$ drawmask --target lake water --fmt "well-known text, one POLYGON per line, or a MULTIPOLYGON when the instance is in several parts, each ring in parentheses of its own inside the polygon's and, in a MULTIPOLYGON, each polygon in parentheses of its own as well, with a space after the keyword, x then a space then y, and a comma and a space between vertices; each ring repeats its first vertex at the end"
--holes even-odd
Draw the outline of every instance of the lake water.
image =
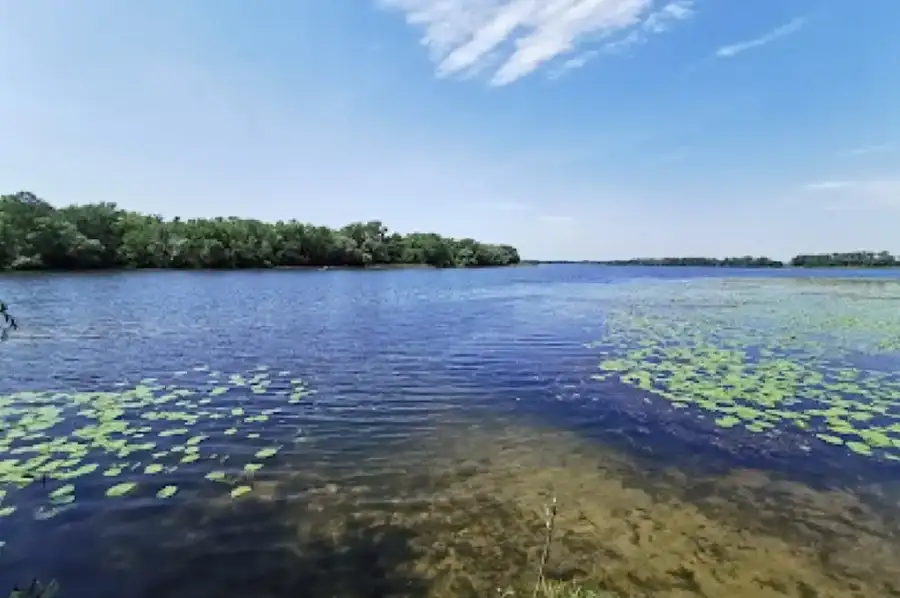
POLYGON ((547 577, 576 581, 626 597, 900 596, 900 329, 900 282, 895 272, 759 271, 676 268, 621 268, 571 265, 482 270, 170 272, 8 276, 0 279, 0 294, 21 323, 0 353, 0 591, 38 578, 59 580, 62 597, 259 597, 500 596, 499 587, 529 597, 545 540, 545 507, 557 499, 547 577))

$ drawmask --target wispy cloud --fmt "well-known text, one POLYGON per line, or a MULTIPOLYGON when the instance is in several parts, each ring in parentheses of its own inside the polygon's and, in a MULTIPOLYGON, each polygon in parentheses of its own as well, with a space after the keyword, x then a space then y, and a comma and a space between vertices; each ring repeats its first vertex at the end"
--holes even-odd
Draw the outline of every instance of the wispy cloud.
POLYGON ((808 183, 802 186, 805 191, 824 191, 840 189, 845 189, 857 185, 859 181, 839 180, 827 180, 823 181, 819 181, 808 183))
POLYGON ((589 50, 566 60, 560 65, 549 73, 548 77, 552 79, 558 78, 567 72, 573 70, 580 68, 599 55, 599 51, 595 50, 589 50))
MULTIPOLYGON (((580 43, 604 41, 616 35, 623 36, 620 40, 606 43, 611 48, 617 44, 631 45, 645 41, 652 35, 666 31, 676 22, 685 20, 693 14, 694 0, 671 0, 661 8, 654 0, 376 0, 382 8, 404 12, 408 24, 424 29, 422 44, 427 48, 440 76, 460 75, 477 68, 487 59, 499 51, 505 56, 489 80, 493 86, 504 86, 532 73, 551 60, 572 54, 580 43)), ((568 59, 563 65, 562 71, 582 66, 597 54, 589 51, 568 59)))
POLYGON ((843 210, 900 208, 900 178, 879 178, 869 179, 825 180, 803 184, 803 190, 824 196, 826 202, 822 204, 823 208, 829 210, 843 210))
POLYGON ((608 52, 621 52, 633 46, 647 42, 651 35, 666 32, 679 22, 686 20, 694 15, 693 0, 675 0, 665 5, 660 9, 651 13, 641 22, 640 26, 634 28, 619 40, 612 41, 604 46, 604 50, 608 52))
POLYGON ((860 156, 874 154, 887 153, 893 151, 893 146, 886 144, 880 144, 878 145, 862 146, 847 150, 846 154, 853 156, 860 156))
MULTIPOLYGON (((637 26, 627 28, 627 32, 618 39, 606 43, 602 48, 602 53, 613 54, 621 54, 633 47, 647 42, 653 34, 663 33, 679 22, 686 20, 694 14, 693 4, 695 0, 673 0, 658 10, 649 13, 637 26)), ((589 49, 565 61, 550 73, 550 78, 557 78, 569 71, 580 68, 601 54, 601 50, 595 49, 589 49)))
POLYGON ((778 39, 796 32, 803 28, 807 22, 807 18, 803 17, 798 17, 785 24, 778 27, 761 36, 741 42, 721 47, 717 50, 715 55, 720 58, 730 58, 747 51, 756 48, 766 45, 778 39))

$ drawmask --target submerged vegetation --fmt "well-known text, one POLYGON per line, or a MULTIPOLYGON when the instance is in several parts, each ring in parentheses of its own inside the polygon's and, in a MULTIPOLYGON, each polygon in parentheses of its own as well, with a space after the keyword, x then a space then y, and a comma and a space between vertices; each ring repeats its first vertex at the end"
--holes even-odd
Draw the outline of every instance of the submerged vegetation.
POLYGON ((107 548, 134 572, 144 571, 147 562, 159 563, 157 584, 135 598, 158 596, 262 596, 458 598, 490 596, 572 598, 727 596, 735 598, 838 596, 892 596, 900 590, 893 521, 882 516, 847 492, 817 490, 759 472, 737 471, 725 476, 680 469, 654 470, 632 457, 565 432, 520 424, 480 425, 475 422, 440 427, 406 450, 386 450, 376 455, 390 460, 391 467, 374 476, 371 468, 347 463, 343 478, 317 479, 299 455, 270 482, 258 484, 245 501, 180 502, 153 523, 164 535, 138 547, 133 540, 141 533, 136 524, 117 525, 124 515, 106 517, 107 548), (545 507, 554 495, 559 498, 549 559, 543 559, 547 531, 545 507), (179 591, 172 580, 196 579, 189 590, 179 591), (231 543, 226 551, 216 544, 225 537, 231 543), (546 584, 538 584, 541 562, 546 584))
POLYGON ((53 579, 45 585, 35 578, 26 588, 14 588, 7 598, 56 598, 59 593, 59 584, 53 579))
POLYGON ((469 239, 451 239, 432 233, 392 234, 380 221, 353 223, 336 230, 295 221, 268 223, 253 219, 230 218, 171 220, 124 210, 111 203, 76 205, 57 208, 30 193, 21 192, 0 197, 0 270, 69 270, 115 268, 262 268, 300 266, 344 266, 359 267, 398 264, 409 265, 418 264, 436 267, 470 267, 511 265, 520 262, 518 251, 513 246, 488 244, 469 239))

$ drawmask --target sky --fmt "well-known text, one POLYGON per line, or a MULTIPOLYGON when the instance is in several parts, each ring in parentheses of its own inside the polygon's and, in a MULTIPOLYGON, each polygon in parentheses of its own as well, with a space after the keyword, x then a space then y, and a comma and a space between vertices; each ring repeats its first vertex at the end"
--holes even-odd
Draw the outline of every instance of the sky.
POLYGON ((399 232, 425 231, 515 245, 526 259, 600 259, 684 255, 764 255, 783 259, 800 252, 900 249, 900 3, 896 0, 375 0, 81 0, 0 1, 0 192, 30 191, 56 205, 102 201, 169 217, 238 216, 267 220, 292 219, 334 226, 376 218, 399 232))

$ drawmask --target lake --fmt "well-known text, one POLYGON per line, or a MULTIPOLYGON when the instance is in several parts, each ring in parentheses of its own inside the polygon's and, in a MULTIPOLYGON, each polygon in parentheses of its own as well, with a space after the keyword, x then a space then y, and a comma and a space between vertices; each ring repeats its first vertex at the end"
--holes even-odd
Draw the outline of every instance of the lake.
POLYGON ((13 275, 0 278, 0 295, 21 324, 0 349, 0 593, 36 578, 60 582, 60 598, 229 597, 530 596, 546 539, 547 506, 556 498, 546 576, 553 581, 581 583, 622 597, 900 596, 900 275, 895 271, 781 271, 558 265, 476 270, 161 272, 13 275))

